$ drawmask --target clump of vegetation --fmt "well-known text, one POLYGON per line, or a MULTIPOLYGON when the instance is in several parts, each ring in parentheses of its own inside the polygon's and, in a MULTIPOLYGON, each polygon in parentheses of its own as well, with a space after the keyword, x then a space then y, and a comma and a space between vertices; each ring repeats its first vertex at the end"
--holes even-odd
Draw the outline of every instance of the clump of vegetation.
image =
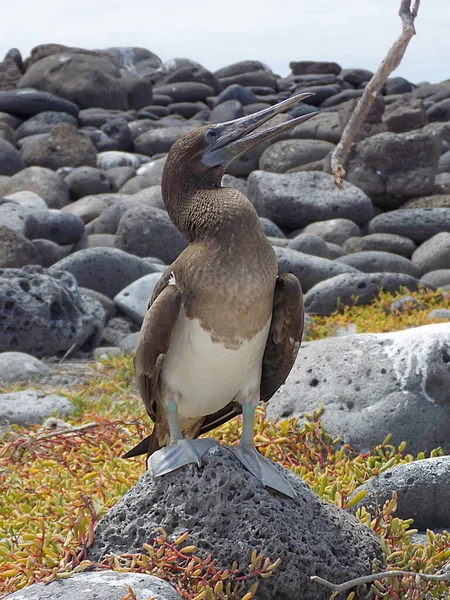
POLYGON ((355 301, 354 306, 343 306, 330 316, 324 317, 314 316, 315 323, 309 328, 310 332, 309 339, 320 339, 334 334, 337 330, 345 328, 351 324, 356 326, 356 333, 384 333, 441 322, 443 319, 430 319, 428 315, 433 309, 450 309, 450 293, 441 290, 433 291, 422 288, 418 291, 412 293, 405 289, 396 293, 382 292, 370 305, 358 306, 355 301), (402 311, 391 307, 393 303, 406 295, 417 300, 417 304, 407 304, 402 311))
MULTIPOLYGON (((110 358, 95 365, 96 376, 70 393, 64 392, 77 408, 69 421, 70 429, 58 431, 44 430, 36 426, 29 429, 17 428, 5 434, 0 452, 0 597, 38 581, 46 582, 94 567, 87 559, 87 550, 93 539, 95 524, 130 488, 144 472, 143 460, 124 461, 119 457, 139 439, 147 435, 151 426, 136 392, 132 356, 110 358)), ((359 499, 349 499, 360 484, 391 467, 425 457, 407 454, 406 444, 392 446, 388 437, 383 444, 364 454, 355 453, 351 447, 329 436, 320 423, 320 410, 304 420, 268 421, 261 408, 258 412, 255 433, 256 445, 264 455, 282 464, 304 479, 325 500, 345 509, 359 499)), ((159 537, 145 545, 142 554, 111 557, 102 562, 97 568, 155 574, 171 582, 186 600, 249 600, 256 596, 259 578, 271 576, 278 566, 277 557, 263 557, 254 552, 250 566, 234 565, 227 572, 218 568, 213 557, 204 555, 189 543, 188 532, 175 541, 162 530, 159 537)), ((439 535, 428 531, 426 543, 413 543, 411 522, 395 518, 395 498, 375 516, 360 508, 358 517, 380 536, 388 568, 423 573, 436 573, 450 561, 450 533, 439 535)), ((417 292, 417 297, 429 306, 424 313, 414 307, 394 317, 386 309, 399 295, 384 294, 370 307, 353 307, 326 318, 316 318, 315 338, 333 334, 336 324, 354 322, 360 331, 386 331, 429 323, 425 315, 431 308, 448 307, 448 300, 437 292, 417 292)), ((419 581, 414 577, 405 576, 359 587, 358 595, 349 594, 348 598, 407 600, 449 597, 448 583, 419 581)), ((219 442, 228 445, 236 443, 241 433, 241 419, 236 418, 212 432, 219 442)), ((443 455, 439 447, 430 456, 443 455)))

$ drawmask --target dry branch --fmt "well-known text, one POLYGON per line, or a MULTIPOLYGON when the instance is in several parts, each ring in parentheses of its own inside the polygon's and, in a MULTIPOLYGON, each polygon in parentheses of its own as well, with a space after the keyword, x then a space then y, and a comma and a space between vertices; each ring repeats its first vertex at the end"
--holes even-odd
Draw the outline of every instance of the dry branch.
POLYGON ((375 97, 386 81, 388 77, 400 64, 410 40, 415 34, 414 22, 419 9, 420 0, 414 0, 413 8, 411 8, 411 0, 401 0, 399 13, 402 23, 402 33, 394 43, 378 69, 368 83, 351 116, 345 127, 340 140, 331 157, 331 167, 335 182, 339 188, 343 190, 343 179, 345 175, 344 165, 348 155, 355 136, 369 112, 375 97))
POLYGON ((311 579, 328 588, 333 592, 329 600, 333 600, 339 593, 347 591, 356 586, 367 583, 371 583, 385 578, 398 577, 411 577, 418 578, 425 581, 450 581, 450 572, 446 572, 441 574, 428 574, 394 570, 392 571, 388 571, 376 573, 370 575, 364 576, 347 581, 341 584, 334 584, 317 576, 312 576, 311 579))

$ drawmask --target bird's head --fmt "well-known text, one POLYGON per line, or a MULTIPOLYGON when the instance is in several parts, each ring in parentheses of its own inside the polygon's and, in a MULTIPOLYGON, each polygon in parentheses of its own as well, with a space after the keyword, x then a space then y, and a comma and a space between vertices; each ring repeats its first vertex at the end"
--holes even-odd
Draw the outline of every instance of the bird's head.
POLYGON ((264 129, 260 127, 274 116, 313 94, 303 93, 291 97, 275 105, 264 109, 256 113, 223 123, 204 126, 190 132, 181 137, 172 147, 169 153, 165 169, 165 177, 172 177, 181 171, 207 183, 219 185, 226 168, 261 142, 268 140, 274 136, 289 130, 313 117, 316 113, 310 113, 264 129))

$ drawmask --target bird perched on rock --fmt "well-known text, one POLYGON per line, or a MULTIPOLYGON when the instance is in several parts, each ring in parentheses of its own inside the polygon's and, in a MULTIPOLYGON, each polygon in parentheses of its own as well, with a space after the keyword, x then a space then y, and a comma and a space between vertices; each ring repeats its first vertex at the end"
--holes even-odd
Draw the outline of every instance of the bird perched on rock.
POLYGON ((295 127, 315 114, 311 113, 265 129, 260 127, 273 116, 311 95, 299 94, 257 113, 225 123, 204 126, 183 136, 171 148, 163 171, 162 194, 170 218, 191 243, 167 269, 156 286, 141 328, 135 359, 137 383, 148 413, 154 423, 153 433, 127 454, 126 458, 147 453, 149 469, 158 477, 192 462, 200 464, 202 455, 217 442, 211 438, 196 439, 201 435, 243 412, 243 431, 239 446, 230 449, 253 475, 266 486, 292 496, 293 490, 274 465, 258 453, 254 444, 254 414, 259 401, 268 401, 286 379, 295 361, 303 330, 303 303, 300 282, 291 273, 277 277, 277 260, 271 245, 263 233, 256 211, 248 199, 240 191, 220 186, 226 167, 259 143, 295 127))

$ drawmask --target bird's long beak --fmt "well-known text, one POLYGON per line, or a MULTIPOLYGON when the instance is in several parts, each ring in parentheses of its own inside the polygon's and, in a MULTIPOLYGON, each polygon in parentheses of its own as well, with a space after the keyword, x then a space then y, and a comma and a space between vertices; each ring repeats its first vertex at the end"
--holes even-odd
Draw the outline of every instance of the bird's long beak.
POLYGON ((212 168, 220 166, 227 166, 261 142, 269 139, 276 135, 287 131, 315 116, 317 112, 309 113, 263 130, 257 129, 270 119, 295 104, 313 95, 309 93, 303 93, 291 97, 277 104, 250 115, 231 121, 214 125, 206 129, 205 136, 208 146, 202 159, 205 166, 212 168))

